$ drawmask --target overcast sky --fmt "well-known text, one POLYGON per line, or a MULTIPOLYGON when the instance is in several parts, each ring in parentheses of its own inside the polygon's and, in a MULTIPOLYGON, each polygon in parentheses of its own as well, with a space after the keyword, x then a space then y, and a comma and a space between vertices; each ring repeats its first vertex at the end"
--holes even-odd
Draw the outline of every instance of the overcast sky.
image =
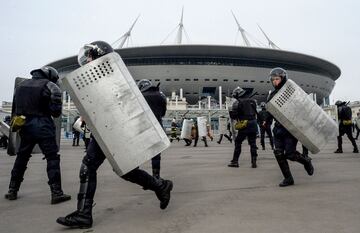
MULTIPOLYGON (((141 15, 132 33, 132 46, 159 45, 176 26, 179 22, 182 7, 184 7, 184 26, 190 40, 184 36, 183 43, 233 45, 237 37, 237 44, 241 46, 241 38, 237 33, 237 27, 231 13, 233 11, 242 27, 257 39, 267 43, 257 27, 258 22, 268 35, 281 49, 317 56, 338 65, 342 72, 331 95, 331 101, 338 99, 355 101, 360 99, 360 1, 354 0, 246 0, 224 0, 220 1, 198 0, 133 0, 129 1, 115 0, 110 1, 80 0, 64 0, 60 1, 38 0, 1 0, 0 26, 1 34, 0 38, 1 54, 0 101, 11 101, 15 76, 28 77, 31 70, 40 67, 53 61, 77 54, 79 49, 83 44, 98 40, 103 40, 112 43, 125 33, 139 14, 141 15)), ((167 44, 174 43, 176 34, 175 32, 164 42, 167 44)))

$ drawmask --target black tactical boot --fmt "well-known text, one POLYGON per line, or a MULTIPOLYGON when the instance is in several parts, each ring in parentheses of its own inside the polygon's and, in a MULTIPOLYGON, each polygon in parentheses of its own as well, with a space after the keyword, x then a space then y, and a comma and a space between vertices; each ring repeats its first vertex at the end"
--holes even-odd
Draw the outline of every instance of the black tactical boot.
POLYGON ((65 226, 72 228, 77 228, 84 229, 92 227, 93 222, 92 215, 92 208, 93 200, 89 199, 85 199, 84 206, 84 207, 75 211, 64 217, 60 217, 55 221, 58 223, 65 226))
POLYGON ((279 185, 280 187, 284 187, 292 185, 294 185, 294 181, 292 176, 285 178, 279 185))
POLYGON ((160 201, 160 207, 161 209, 165 209, 168 205, 170 200, 170 193, 173 188, 173 184, 172 181, 168 180, 161 180, 163 179, 159 180, 156 182, 161 182, 161 185, 160 185, 156 188, 155 193, 157 197, 160 201))
POLYGON ((153 177, 157 179, 160 179, 160 169, 152 169, 153 177))
POLYGON ((252 168, 257 168, 257 164, 256 161, 257 163, 257 158, 254 156, 252 156, 251 159, 252 168))
POLYGON ((343 153, 343 150, 341 149, 337 149, 337 150, 333 152, 335 153, 343 153))
POLYGON ((12 200, 16 200, 17 198, 17 193, 19 189, 20 183, 15 181, 10 181, 8 193, 6 194, 5 195, 5 199, 12 200))
POLYGON ((230 164, 229 162, 228 167, 233 167, 238 168, 239 167, 239 163, 234 161, 230 161, 230 164))
POLYGON ((304 167, 304 168, 310 176, 313 175, 314 171, 314 168, 311 161, 312 159, 309 157, 305 157, 301 154, 298 152, 297 151, 296 160, 297 161, 305 166, 304 167))
POLYGON ((355 149, 354 147, 353 153, 359 153, 357 146, 355 149))
POLYGON ((305 159, 306 161, 304 165, 305 170, 307 171, 308 175, 312 176, 314 172, 314 168, 311 161, 312 159, 310 157, 306 157, 305 159))
POLYGON ((52 184, 50 185, 51 193, 51 204, 57 204, 62 202, 67 201, 71 199, 71 196, 69 195, 64 194, 61 188, 61 185, 59 184, 52 184))
POLYGON ((279 184, 280 187, 284 187, 292 185, 294 185, 294 181, 288 164, 287 160, 284 154, 280 152, 275 151, 275 156, 278 163, 281 171, 285 179, 279 184))

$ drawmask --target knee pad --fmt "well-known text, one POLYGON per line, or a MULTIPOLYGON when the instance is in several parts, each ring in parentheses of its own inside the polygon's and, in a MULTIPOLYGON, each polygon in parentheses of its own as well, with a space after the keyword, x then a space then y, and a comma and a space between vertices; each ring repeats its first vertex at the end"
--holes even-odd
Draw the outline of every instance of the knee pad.
POLYGON ((88 181, 89 173, 89 169, 87 165, 83 163, 82 162, 80 169, 79 175, 80 181, 80 183, 86 183, 88 181))
POLYGON ((286 158, 282 150, 275 149, 274 152, 274 154, 277 160, 278 159, 279 160, 286 159, 286 158))

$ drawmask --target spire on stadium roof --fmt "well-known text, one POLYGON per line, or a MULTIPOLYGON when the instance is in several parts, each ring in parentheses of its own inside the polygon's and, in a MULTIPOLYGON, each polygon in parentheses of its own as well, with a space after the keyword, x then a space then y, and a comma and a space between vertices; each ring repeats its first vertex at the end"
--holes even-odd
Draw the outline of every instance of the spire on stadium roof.
POLYGON ((140 16, 139 14, 138 16, 133 23, 127 32, 125 33, 118 39, 112 44, 114 48, 115 46, 116 48, 115 44, 119 43, 120 44, 116 47, 119 49, 123 47, 126 42, 127 42, 127 46, 128 44, 131 36, 131 32, 138 19, 140 16))
POLYGON ((269 47, 273 48, 274 49, 280 49, 274 42, 270 40, 270 39, 263 30, 258 23, 258 26, 259 28, 266 38, 268 42, 269 47))
POLYGON ((235 20, 238 27, 238 32, 240 31, 241 34, 244 42, 246 46, 250 47, 251 45, 249 41, 246 36, 245 32, 246 32, 240 25, 236 17, 233 12, 232 10, 231 12, 235 20))
POLYGON ((183 32, 184 32, 187 39, 190 42, 189 37, 187 33, 183 24, 183 17, 184 7, 182 7, 182 11, 180 21, 178 25, 177 25, 175 29, 173 29, 161 43, 162 44, 166 41, 171 34, 177 29, 177 32, 175 40, 175 44, 182 44, 182 38, 183 32))

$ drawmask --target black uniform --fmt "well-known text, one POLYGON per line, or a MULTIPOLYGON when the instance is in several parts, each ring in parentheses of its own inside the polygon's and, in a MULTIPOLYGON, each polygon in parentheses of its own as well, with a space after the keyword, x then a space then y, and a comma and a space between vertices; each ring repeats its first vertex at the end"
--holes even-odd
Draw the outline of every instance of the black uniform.
MULTIPOLYGON (((91 226, 93 221, 92 218, 92 213, 93 201, 96 190, 97 182, 97 170, 106 158, 103 152, 94 137, 92 135, 84 158, 83 158, 80 170, 80 186, 78 198, 77 210, 65 217, 61 217, 57 219, 58 223, 66 226, 75 227, 82 227, 86 228, 91 226)), ((172 182, 168 180, 158 179, 155 178, 139 168, 136 168, 121 177, 124 179, 142 186, 144 190, 153 190, 160 201, 160 208, 165 209, 169 203, 170 197, 170 192, 173 186, 172 182)), ((156 100, 151 98, 151 101, 156 100)))
POLYGON ((352 144, 354 149, 353 150, 354 153, 358 153, 358 148, 352 134, 352 114, 351 107, 347 106, 345 102, 343 102, 338 105, 338 109, 339 129, 339 136, 337 137, 338 145, 338 149, 334 152, 337 153, 341 153, 343 152, 342 147, 342 137, 345 133, 346 134, 352 144))
POLYGON ((241 152, 241 146, 246 137, 250 146, 251 159, 252 167, 255 168, 257 167, 256 163, 257 157, 256 134, 257 132, 256 109, 256 103, 254 100, 247 98, 242 99, 238 99, 233 105, 232 110, 230 114, 231 119, 238 120, 248 120, 247 125, 245 128, 238 130, 237 136, 235 139, 235 147, 233 155, 233 158, 228 166, 231 167, 239 167, 238 163, 241 152))
MULTIPOLYGON (((92 208, 94 195, 96 190, 97 180, 97 170, 105 159, 105 155, 96 141, 95 138, 91 137, 89 144, 87 148, 87 152, 82 162, 80 169, 80 188, 78 196, 78 203, 76 211, 64 217, 57 218, 57 223, 74 228, 87 228, 92 226, 92 208)), ((172 189, 173 185, 171 181, 155 178, 139 168, 136 168, 121 177, 124 179, 137 184, 141 186, 145 189, 153 190, 160 201, 160 208, 165 209, 169 203, 170 197, 170 192, 172 189)), ((84 65, 91 61, 114 51, 112 47, 107 43, 103 41, 95 41, 90 44, 86 44, 80 51, 78 58, 80 65, 84 65)))
POLYGON ((5 198, 12 200, 17 198, 17 192, 23 179, 24 174, 34 146, 38 144, 47 161, 47 167, 48 183, 50 186, 52 194, 52 199, 51 203, 54 204, 70 199, 70 196, 64 195, 61 186, 60 158, 59 151, 56 141, 56 129, 52 117, 60 117, 62 109, 62 103, 61 92, 58 86, 54 83, 48 80, 46 76, 40 71, 32 72, 33 78, 20 83, 15 92, 13 107, 13 114, 18 116, 23 115, 26 117, 26 123, 21 128, 19 133, 21 140, 19 150, 11 174, 11 179, 9 187, 9 193, 5 195, 5 198))
MULTIPOLYGON (((79 133, 74 127, 72 128, 73 136, 73 142, 72 146, 79 146, 80 135, 80 131, 79 133)), ((78 119, 79 117, 79 116, 78 116, 74 119, 73 126, 78 119)))
MULTIPOLYGON (((298 140, 282 125, 275 119, 275 124, 273 129, 274 139, 274 144, 275 148, 274 150, 274 154, 278 163, 282 173, 285 179, 278 186, 282 187, 295 184, 287 160, 295 161, 302 164, 309 175, 313 174, 314 169, 312 165, 310 157, 305 157, 300 153, 296 149, 297 144, 298 140)), ((279 86, 275 88, 275 89, 271 94, 268 99, 269 102, 272 98, 278 91, 286 82, 288 78, 284 77, 279 86)))
POLYGON ((273 150, 273 138, 271 130, 271 126, 273 121, 273 118, 269 112, 268 113, 264 107, 258 114, 258 122, 260 129, 261 137, 261 141, 262 149, 265 150, 265 131, 269 138, 271 147, 273 150))
MULTIPOLYGON (((167 108, 166 97, 161 94, 158 87, 153 86, 148 89, 142 93, 144 97, 161 126, 162 126, 162 119, 165 115, 167 108)), ((156 178, 160 178, 160 172, 161 156, 160 152, 159 154, 152 158, 152 166, 153 174, 156 178)))

